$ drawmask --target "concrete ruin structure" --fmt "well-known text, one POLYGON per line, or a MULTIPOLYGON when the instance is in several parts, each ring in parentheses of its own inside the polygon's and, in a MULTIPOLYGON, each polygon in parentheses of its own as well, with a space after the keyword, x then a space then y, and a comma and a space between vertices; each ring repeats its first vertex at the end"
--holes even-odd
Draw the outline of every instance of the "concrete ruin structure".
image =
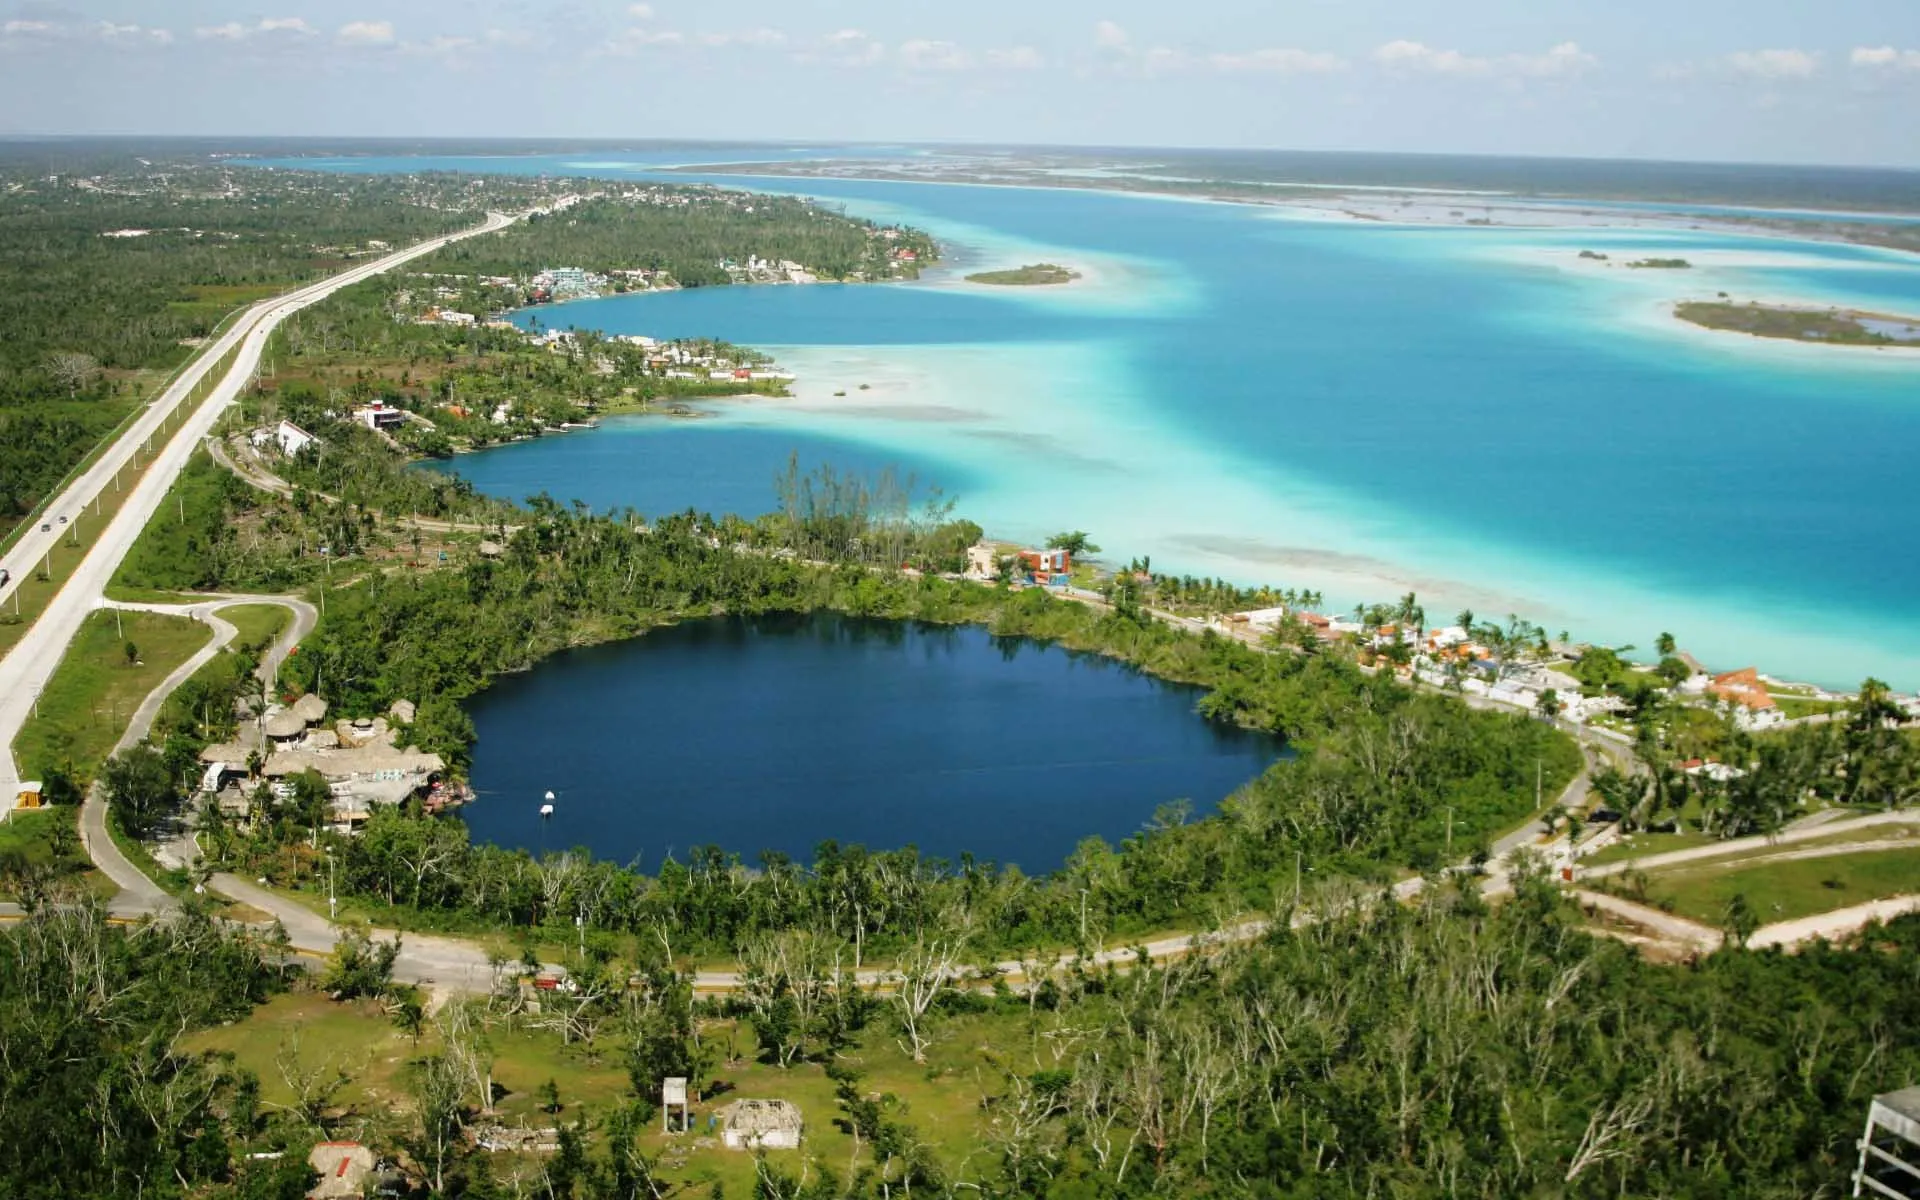
POLYGON ((725 1106, 716 1114, 720 1120, 723 1146, 732 1150, 797 1149, 800 1144, 803 1125, 802 1115, 796 1106, 785 1100, 741 1099, 725 1106))

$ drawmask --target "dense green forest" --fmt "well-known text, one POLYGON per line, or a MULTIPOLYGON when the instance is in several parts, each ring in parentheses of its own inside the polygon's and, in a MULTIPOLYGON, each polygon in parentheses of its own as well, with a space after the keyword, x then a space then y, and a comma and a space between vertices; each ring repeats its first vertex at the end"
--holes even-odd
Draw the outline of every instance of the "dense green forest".
POLYGON ((665 273, 682 286, 727 284, 731 277, 722 263, 745 264, 749 257, 797 262, 826 280, 879 279, 915 274, 917 265, 937 258, 937 247, 925 233, 904 227, 879 227, 796 197, 705 188, 652 186, 624 191, 603 192, 561 211, 534 218, 500 236, 451 246, 422 263, 421 270, 525 278, 548 268, 570 266, 601 272, 634 270, 665 273), (903 263, 894 255, 909 251, 913 257, 903 263))
MULTIPOLYGON (((256 170, 198 161, 142 164, 135 158, 92 164, 87 174, 46 174, 40 158, 8 155, 0 172, 0 325, 8 334, 0 343, 0 526, 24 514, 135 405, 155 392, 162 372, 179 364, 228 312, 252 300, 331 271, 373 250, 375 241, 400 244, 470 224, 497 190, 475 192, 463 180, 364 178, 256 170)), ((542 192, 516 185, 530 199, 542 192)))
POLYGON ((285 1198, 301 1196, 308 1182, 302 1141, 292 1162, 247 1160, 246 1149, 271 1151, 301 1133, 280 1128, 259 1103, 259 1081, 218 1060, 181 1051, 175 1041, 188 1030, 242 1017, 284 983, 281 952, 247 935, 230 933, 202 914, 128 927, 109 925, 103 907, 66 896, 0 932, 0 1115, 15 1134, 0 1140, 0 1192, 13 1200, 179 1196, 285 1198))

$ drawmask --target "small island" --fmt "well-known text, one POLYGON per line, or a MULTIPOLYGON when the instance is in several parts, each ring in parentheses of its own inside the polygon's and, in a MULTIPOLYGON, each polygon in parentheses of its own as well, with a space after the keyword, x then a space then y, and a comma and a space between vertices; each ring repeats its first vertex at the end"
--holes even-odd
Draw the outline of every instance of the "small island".
POLYGON ((1807 342, 1851 345, 1920 347, 1920 319, 1841 309, 1803 309, 1754 303, 1738 304, 1727 302, 1681 302, 1674 311, 1679 318, 1710 329, 1744 333, 1753 336, 1807 342))
POLYGON ((1652 257, 1629 262, 1627 266, 1632 269, 1651 269, 1674 270, 1691 269, 1692 265, 1689 261, 1683 258, 1665 258, 1652 257))
POLYGON ((1026 265, 1013 269, 982 272, 966 276, 967 282, 1000 286, 1042 286, 1066 284, 1079 278, 1079 273, 1063 266, 1048 263, 1026 265))

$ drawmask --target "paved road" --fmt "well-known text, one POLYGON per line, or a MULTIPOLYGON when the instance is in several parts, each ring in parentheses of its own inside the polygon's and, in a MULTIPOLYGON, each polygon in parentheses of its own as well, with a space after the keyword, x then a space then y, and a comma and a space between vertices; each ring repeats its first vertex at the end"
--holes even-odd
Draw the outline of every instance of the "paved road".
MULTIPOLYGON (((211 641, 163 680, 142 702, 114 749, 115 754, 146 738, 168 696, 236 638, 238 630, 217 614, 221 609, 238 605, 274 604, 292 610, 293 619, 265 654, 257 673, 271 682, 277 676, 278 666, 315 625, 318 615, 313 606, 297 598, 273 596, 223 595, 193 605, 111 604, 115 608, 187 617, 207 623, 214 632, 211 641)), ((160 911, 172 906, 174 899, 125 856, 108 832, 104 789, 96 783, 83 802, 80 818, 81 842, 92 861, 121 890, 108 904, 113 915, 129 916, 160 911)))
POLYGON ((1721 947, 1723 937, 1720 931, 1650 906, 1637 903, 1605 893, 1585 890, 1577 890, 1572 894, 1582 906, 1603 912, 1657 934, 1660 939, 1697 953, 1711 953, 1721 947))
POLYGON ((1775 947, 1788 948, 1816 940, 1838 940, 1857 932, 1872 922, 1889 920, 1906 913, 1920 911, 1920 895, 1907 895, 1873 901, 1830 912, 1769 925, 1758 930, 1749 941, 1749 947, 1757 949, 1775 947))
POLYGON ((1679 850, 1663 852, 1607 864, 1579 868, 1578 874, 1581 879, 1603 878, 1633 870, 1646 870, 1734 855, 1836 836, 1863 829, 1920 824, 1920 810, 1910 809, 1876 813, 1826 821, 1818 825, 1789 829, 1776 834, 1734 839, 1679 850))
MULTIPOLYGON (((152 408, 101 455, 99 461, 61 494, 48 511, 77 514, 102 489, 112 485, 115 471, 128 464, 171 412, 229 349, 239 348, 234 365, 164 445, 99 538, 71 573, 47 609, 0 663, 0 800, 11 802, 21 778, 11 750, 17 734, 87 614, 100 604, 104 589, 196 447, 238 396, 257 368, 271 333, 287 316, 344 288, 461 239, 505 228, 513 218, 491 213, 482 226, 428 241, 253 307, 198 358, 152 408)), ((63 530, 56 522, 52 533, 30 532, 3 561, 13 576, 9 591, 63 530)))

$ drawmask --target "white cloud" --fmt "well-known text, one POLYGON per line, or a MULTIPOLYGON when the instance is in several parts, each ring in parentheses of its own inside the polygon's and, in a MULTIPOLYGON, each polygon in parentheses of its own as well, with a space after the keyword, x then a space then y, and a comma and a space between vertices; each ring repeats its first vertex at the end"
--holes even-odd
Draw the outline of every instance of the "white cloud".
POLYGON ((886 46, 881 42, 872 38, 862 30, 848 28, 839 30, 820 39, 816 47, 795 56, 803 62, 825 61, 842 66, 870 66, 879 64, 886 57, 886 46))
POLYGON ((1397 40, 1378 47, 1373 54, 1374 60, 1388 67, 1424 70, 1442 74, 1460 75, 1486 73, 1492 65, 1489 59, 1467 56, 1456 50, 1438 50, 1412 40, 1397 40))
POLYGON ((1888 68, 1920 71, 1920 50, 1911 49, 1902 51, 1890 46, 1876 47, 1858 47, 1851 52, 1850 61, 1855 67, 1888 68))
POLYGON ((198 39, 237 42, 256 37, 276 35, 299 37, 313 36, 317 31, 301 17, 261 18, 250 26, 234 20, 221 25, 197 28, 194 32, 198 39))
POLYGON ((131 23, 73 18, 16 17, 0 23, 0 44, 24 46, 34 42, 61 42, 94 41, 121 48, 169 44, 174 40, 171 31, 131 23))
POLYGON ((901 44, 898 50, 900 62, 910 70, 965 70, 973 65, 972 56, 960 46, 948 41, 913 39, 901 44))
POLYGON ((1125 29, 1111 20, 1101 20, 1095 24, 1095 44, 1098 49, 1113 51, 1126 50, 1130 45, 1130 37, 1125 29))
POLYGON ((1324 73, 1342 70, 1347 66, 1346 61, 1334 54, 1289 48, 1265 48, 1242 53, 1215 53, 1207 61, 1216 70, 1231 72, 1267 72, 1287 74, 1304 73, 1324 73))
POLYGON ((759 27, 749 30, 700 34, 696 39, 700 44, 713 47, 740 46, 775 46, 785 44, 788 36, 782 31, 766 27, 759 27))
POLYGON ((655 15, 655 11, 651 5, 646 3, 636 3, 629 5, 627 11, 628 15, 637 20, 646 21, 652 20, 655 15))
POLYGON ((1777 80, 1809 78, 1817 72, 1819 65, 1818 55, 1796 49, 1762 49, 1764 50, 1736 52, 1728 56, 1727 62, 1735 71, 1760 78, 1777 80))
POLYGON ((394 26, 388 21, 353 21, 342 26, 337 33, 337 39, 341 44, 363 46, 391 46, 395 40, 394 26))
POLYGON ((1007 70, 1035 70, 1043 68, 1046 64, 1043 55, 1032 46, 1020 45, 1013 47, 987 50, 984 57, 986 64, 990 67, 1007 70))
POLYGON ((1437 49, 1413 40, 1398 40, 1381 45, 1372 53, 1374 61, 1391 70, 1418 71, 1457 77, 1493 77, 1546 78, 1573 76, 1597 66, 1599 60, 1572 41, 1562 42, 1537 55, 1511 54, 1495 57, 1470 55, 1454 49, 1437 49))
POLYGON ((1539 77, 1574 75, 1598 65, 1598 58, 1584 51, 1576 42, 1568 41, 1552 47, 1544 54, 1535 56, 1519 55, 1510 56, 1505 61, 1521 74, 1539 77))

